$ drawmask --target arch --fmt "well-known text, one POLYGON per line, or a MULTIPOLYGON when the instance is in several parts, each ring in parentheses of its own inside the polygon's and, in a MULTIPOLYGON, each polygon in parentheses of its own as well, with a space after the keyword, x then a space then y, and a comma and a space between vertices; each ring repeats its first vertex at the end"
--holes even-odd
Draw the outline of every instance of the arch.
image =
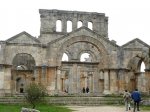
POLYGON ((72 21, 68 20, 67 23, 67 32, 71 32, 72 30, 72 21))
POLYGON ((92 30, 93 30, 93 23, 92 22, 88 22, 88 28, 92 30))
POLYGON ((61 20, 57 20, 56 23, 56 32, 61 32, 62 30, 62 21, 61 20))
POLYGON ((90 55, 91 54, 84 52, 86 53, 82 53, 80 57, 80 61, 83 62, 91 62, 91 59, 89 59, 90 55))
POLYGON ((13 69, 18 70, 34 70, 35 62, 34 57, 33 59, 32 55, 25 53, 18 53, 18 55, 17 53, 13 59, 12 63, 13 65, 13 69))
POLYGON ((143 53, 144 52, 140 53, 131 58, 128 63, 127 68, 128 68, 133 71, 140 72, 140 70, 142 62, 145 64, 145 69, 149 69, 149 61, 148 54, 144 53, 146 52, 143 53))
MULTIPOLYGON (((95 55, 94 52, 90 51, 90 50, 84 50, 80 52, 78 56, 78 59, 80 59, 81 58, 81 56, 83 53, 86 53, 89 54, 91 56, 91 62, 96 62, 98 61, 97 58, 95 55)), ((81 60, 80 60, 81 61, 81 60)))
POLYGON ((65 53, 63 53, 62 60, 63 61, 68 61, 69 59, 68 55, 65 53))
POLYGON ((145 72, 145 66, 144 62, 142 62, 140 68, 140 72, 145 72))
POLYGON ((68 46, 69 46, 75 43, 80 42, 84 42, 89 43, 96 47, 101 54, 101 59, 97 61, 101 62, 100 63, 99 67, 102 68, 109 68, 109 60, 108 53, 103 44, 100 44, 102 43, 98 41, 98 40, 91 37, 85 36, 77 36, 79 37, 74 37, 70 38, 67 40, 59 47, 57 52, 58 52, 60 53, 56 54, 56 61, 59 67, 61 64, 61 60, 63 53, 67 50, 68 46))
POLYGON ((77 24, 77 28, 79 28, 83 26, 83 22, 82 21, 78 21, 77 24))

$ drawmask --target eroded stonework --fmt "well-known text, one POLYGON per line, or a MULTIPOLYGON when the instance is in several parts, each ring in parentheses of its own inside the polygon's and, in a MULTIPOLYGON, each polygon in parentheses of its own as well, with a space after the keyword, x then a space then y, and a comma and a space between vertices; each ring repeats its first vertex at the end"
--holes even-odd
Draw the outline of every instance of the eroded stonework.
POLYGON ((45 85, 50 95, 51 94, 81 94, 83 89, 84 88, 89 87, 89 94, 95 95, 108 94, 117 94, 121 93, 126 89, 133 91, 136 87, 142 92, 148 94, 150 93, 150 46, 145 43, 137 38, 119 47, 114 40, 110 41, 108 37, 108 17, 106 17, 104 13, 87 12, 69 11, 55 10, 51 10, 39 9, 41 20, 40 36, 37 38, 32 36, 26 32, 22 32, 9 39, 5 41, 0 41, 0 95, 14 95, 18 93, 25 93, 25 87, 32 82, 41 83, 45 85), (86 61, 81 61, 81 57, 83 53, 87 53, 90 56, 84 60, 86 61), (57 32, 57 21, 61 21, 61 31, 57 32), (72 27, 71 32, 67 32, 68 21, 70 21, 72 27), (140 71, 142 61, 145 65, 145 72, 140 71), (68 56, 68 60, 62 60, 64 52, 68 56), (82 27, 78 27, 79 20, 82 24, 82 27), (89 28, 88 23, 92 23, 92 28, 89 28))

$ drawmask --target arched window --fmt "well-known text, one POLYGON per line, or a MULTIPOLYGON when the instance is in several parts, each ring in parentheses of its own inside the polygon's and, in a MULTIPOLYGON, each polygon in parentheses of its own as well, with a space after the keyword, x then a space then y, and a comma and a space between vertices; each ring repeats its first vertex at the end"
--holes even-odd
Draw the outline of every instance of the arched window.
POLYGON ((145 72, 145 65, 143 61, 141 64, 140 72, 145 72))
POLYGON ((77 25, 77 29, 78 28, 82 27, 83 24, 82 21, 78 21, 77 25))
POLYGON ((56 23, 56 32, 61 32, 62 30, 62 24, 61 20, 57 20, 56 23))
POLYGON ((67 21, 67 32, 71 32, 72 30, 72 21, 67 21))
POLYGON ((92 22, 88 22, 88 28, 92 30, 93 30, 93 23, 92 22))
POLYGON ((80 61, 83 62, 91 62, 92 60, 91 55, 88 53, 83 53, 80 58, 80 61))
POLYGON ((35 61, 33 57, 29 54, 23 53, 18 53, 20 54, 16 54, 16 55, 13 59, 12 65, 13 63, 13 69, 18 70, 34 70, 35 65, 35 61))
POLYGON ((68 61, 68 56, 65 52, 62 57, 62 61, 68 61))

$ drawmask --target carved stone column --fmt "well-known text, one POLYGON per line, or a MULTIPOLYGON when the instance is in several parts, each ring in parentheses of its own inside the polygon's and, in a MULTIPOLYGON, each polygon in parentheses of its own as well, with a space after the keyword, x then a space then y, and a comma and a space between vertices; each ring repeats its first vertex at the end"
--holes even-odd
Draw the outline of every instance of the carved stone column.
POLYGON ((0 65, 0 96, 4 96, 4 66, 2 65, 0 65))
POLYGON ((147 94, 149 94, 150 96, 150 69, 146 69, 145 72, 146 85, 146 90, 147 94))
POLYGON ((61 80, 60 76, 61 74, 61 70, 59 69, 57 69, 57 88, 60 92, 61 88, 61 83, 60 78, 61 80))
POLYGON ((104 73, 104 94, 110 94, 110 88, 109 85, 110 87, 109 76, 108 70, 105 70, 104 73))
POLYGON ((77 64, 73 64, 72 68, 70 70, 68 80, 69 78, 69 84, 68 82, 69 86, 69 91, 67 92, 72 93, 77 93, 77 64))
POLYGON ((4 86, 3 90, 4 89, 6 94, 11 95, 11 67, 12 69, 11 65, 7 65, 3 66, 6 67, 2 69, 5 69, 4 74, 4 80, 3 85, 4 83, 3 88, 4 86))
POLYGON ((88 26, 88 25, 87 21, 83 21, 83 26, 89 27, 88 26))
POLYGON ((62 21, 62 32, 66 33, 67 31, 67 22, 64 18, 62 21))
POLYGON ((72 29, 73 31, 77 29, 77 19, 75 17, 72 22, 72 29))
POLYGON ((111 70, 110 73, 110 89, 111 93, 118 93, 118 90, 117 79, 118 81, 117 77, 117 73, 115 69, 113 70, 111 70))

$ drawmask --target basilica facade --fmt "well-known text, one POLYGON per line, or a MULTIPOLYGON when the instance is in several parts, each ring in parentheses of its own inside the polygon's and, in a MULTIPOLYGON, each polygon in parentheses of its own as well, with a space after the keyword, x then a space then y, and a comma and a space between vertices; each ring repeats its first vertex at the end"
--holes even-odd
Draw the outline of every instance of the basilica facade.
POLYGON ((26 86, 32 82, 40 83, 44 85, 47 89, 49 94, 60 94, 60 95, 65 93, 70 94, 82 94, 82 89, 88 87, 89 89, 89 94, 95 95, 110 94, 117 94, 121 93, 126 89, 133 91, 136 87, 142 92, 146 94, 150 94, 150 46, 141 40, 137 38, 121 46, 117 45, 116 41, 112 40, 109 40, 108 33, 108 17, 106 17, 104 13, 88 12, 69 11, 59 10, 51 10, 39 9, 41 25, 40 28, 40 34, 38 37, 34 37, 28 33, 24 31, 4 41, 0 41, 0 96, 10 95, 14 95, 18 93, 24 93, 26 86), (144 72, 140 70, 142 62, 145 67, 144 72))

